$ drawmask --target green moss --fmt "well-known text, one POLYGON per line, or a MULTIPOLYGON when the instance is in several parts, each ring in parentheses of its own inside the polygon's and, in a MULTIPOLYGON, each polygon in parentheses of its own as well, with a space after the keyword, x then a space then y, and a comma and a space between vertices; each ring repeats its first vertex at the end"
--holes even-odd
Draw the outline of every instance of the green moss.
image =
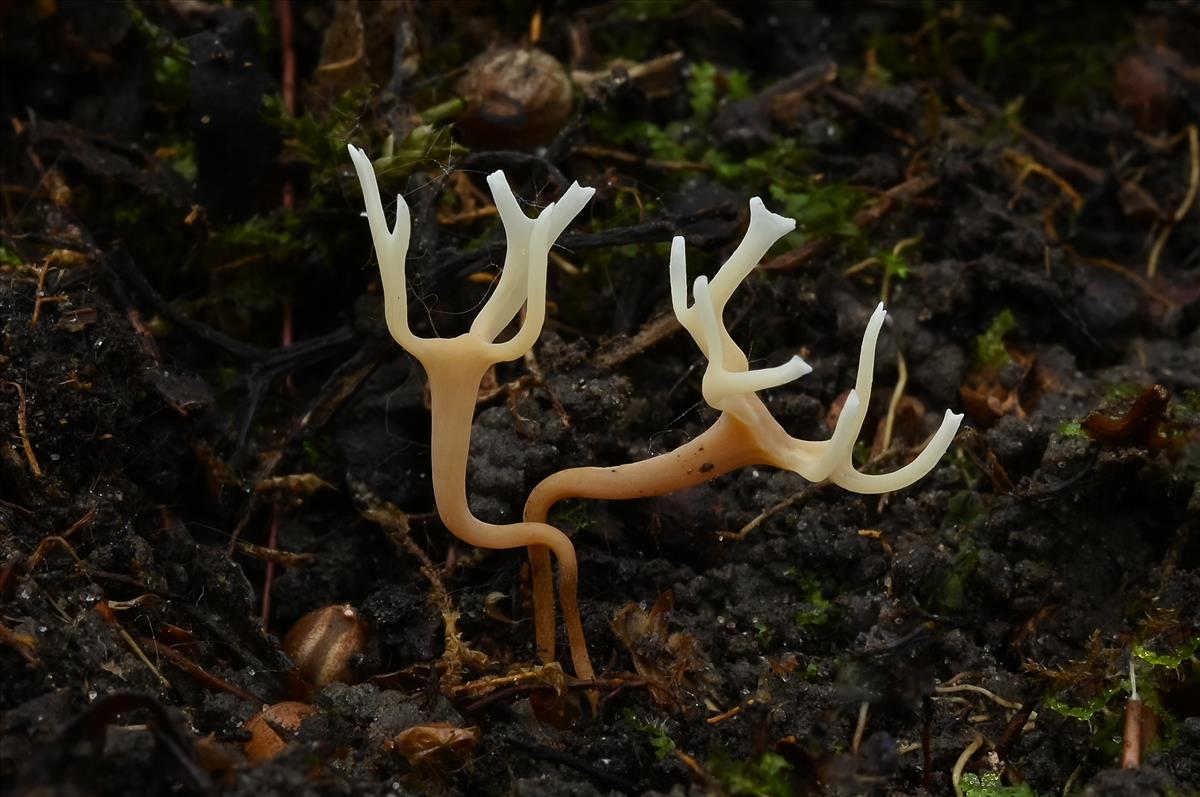
POLYGON ((1048 697, 1044 703, 1047 707, 1063 716, 1086 722, 1092 721, 1097 714, 1106 709, 1115 696, 1127 688, 1121 684, 1117 684, 1103 691, 1081 705, 1071 705, 1059 696, 1048 697))
POLYGON ((944 525, 951 528, 969 529, 976 526, 986 520, 988 513, 987 505, 982 497, 974 490, 963 490, 953 494, 948 501, 947 510, 944 520, 944 525))
POLYGON ((721 101, 742 99, 750 94, 749 77, 739 70, 723 69, 709 62, 699 62, 691 65, 685 87, 693 114, 689 118, 675 120, 662 124, 644 119, 629 119, 613 112, 598 115, 589 121, 593 134, 604 143, 618 147, 641 146, 647 148, 657 159, 671 161, 691 161, 708 163, 716 168, 715 164, 722 162, 708 140, 707 128, 721 101))
POLYGON ((1001 783, 1001 779, 998 773, 988 772, 983 774, 967 773, 962 776, 960 786, 965 797, 1037 797, 1036 793, 1032 790, 1028 784, 1022 784, 1018 786, 1006 786, 1001 783))
POLYGON ((155 100, 178 109, 186 105, 190 95, 190 78, 191 60, 187 47, 164 29, 151 21, 137 4, 128 0, 124 6, 135 28, 145 41, 152 58, 152 71, 155 100))
POLYGON ((1058 429, 1060 436, 1067 438, 1092 439, 1079 421, 1062 422, 1058 429))
POLYGON ((640 720, 632 708, 623 709, 622 716, 629 725, 636 730, 649 736, 650 745, 654 751, 656 759, 661 760, 670 755, 676 748, 676 744, 661 724, 640 720))
POLYGON ((795 615, 795 623, 802 627, 823 625, 829 621, 833 603, 823 595, 819 579, 814 573, 789 570, 786 574, 794 577, 803 597, 803 603, 795 615))
POLYGON ((557 528, 578 531, 583 531, 590 527, 593 521, 591 517, 588 502, 571 500, 556 505, 549 518, 549 523, 557 528))
POLYGON ((707 767, 722 785, 728 795, 748 795, 754 797, 789 797, 794 794, 790 773, 792 768, 788 761, 778 754, 769 751, 756 761, 736 761, 722 754, 707 762, 707 767))
POLYGON ((309 113, 294 117, 288 112, 281 95, 266 95, 262 98, 264 119, 279 130, 285 139, 284 144, 287 156, 307 163, 314 168, 314 182, 318 184, 334 178, 338 169, 344 165, 346 157, 345 146, 357 126, 363 108, 376 87, 368 84, 345 91, 321 119, 309 113))
POLYGON ((641 62, 650 57, 664 25, 668 25, 671 17, 683 4, 683 0, 624 0, 612 5, 609 20, 619 24, 599 26, 592 31, 592 40, 599 54, 608 58, 619 57, 641 62))
POLYGON ((1131 402, 1139 396, 1143 391, 1144 387, 1136 383, 1117 383, 1108 387, 1105 392, 1103 398, 1104 402, 1112 404, 1122 404, 1131 402))
MULTIPOLYGON (((337 186, 338 176, 347 165, 346 144, 358 133, 363 109, 376 89, 370 84, 355 87, 343 93, 329 110, 319 117, 312 114, 293 116, 288 113, 280 95, 268 95, 263 98, 264 118, 280 130, 285 139, 286 155, 312 166, 314 188, 337 186)), ((437 104, 419 113, 423 123, 414 126, 399 142, 389 135, 382 145, 382 152, 375 160, 375 167, 381 183, 407 176, 417 169, 436 163, 447 163, 454 154, 466 151, 453 141, 447 122, 457 117, 466 106, 461 99, 454 98, 437 104)))
POLYGON ((976 364, 984 367, 999 368, 1011 360, 1003 339, 1016 328, 1016 320, 1011 310, 1005 308, 994 318, 985 332, 977 337, 976 348, 976 364))
POLYGON ((862 238, 862 230, 854 223, 853 218, 865 200, 865 195, 860 191, 842 183, 822 184, 810 180, 799 190, 788 188, 785 181, 770 185, 769 194, 782 204, 779 213, 797 220, 797 233, 805 239, 833 236, 852 241, 862 238))
POLYGON ((4 245, 0 244, 0 265, 13 266, 21 266, 25 263, 16 252, 4 245))
POLYGON ((967 604, 968 586, 978 566, 978 553, 973 545, 964 544, 955 555, 946 570, 935 574, 924 586, 922 598, 926 605, 943 612, 955 612, 963 610, 967 604))
POLYGON ((751 624, 755 631, 755 638, 761 648, 769 648, 772 644, 774 640, 774 631, 769 624, 761 620, 756 620, 751 624))
POLYGON ((1162 653, 1156 652, 1141 643, 1134 645, 1133 654, 1138 658, 1154 666, 1174 670, 1178 669, 1183 663, 1196 657, 1200 646, 1200 636, 1196 636, 1174 650, 1162 653))

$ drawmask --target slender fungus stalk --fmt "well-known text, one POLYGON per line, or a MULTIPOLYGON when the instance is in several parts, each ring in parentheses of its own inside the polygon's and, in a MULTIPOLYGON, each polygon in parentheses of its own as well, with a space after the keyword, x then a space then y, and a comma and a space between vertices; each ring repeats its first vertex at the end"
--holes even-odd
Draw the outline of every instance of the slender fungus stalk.
POLYGON ((1138 692, 1133 658, 1131 655, 1129 665, 1131 689, 1130 696, 1125 707, 1121 765, 1122 769, 1135 769, 1140 767, 1141 759, 1143 704, 1138 692))
MULTIPOLYGON (((909 464, 889 474, 862 474, 853 467, 852 450, 864 424, 871 393, 876 345, 886 314, 881 303, 870 318, 862 343, 856 385, 845 402, 830 440, 806 441, 789 436, 755 392, 788 383, 812 371, 799 356, 777 367, 751 370, 746 355, 733 340, 721 319, 728 300, 775 242, 794 228, 795 221, 770 212, 758 197, 750 201, 751 219, 744 239, 711 281, 700 276, 694 283, 695 303, 688 305, 683 237, 674 238, 669 262, 673 312, 709 361, 701 384, 705 402, 722 414, 711 427, 675 450, 641 461, 613 467, 574 468, 553 474, 534 487, 525 507, 525 520, 542 523, 555 503, 566 498, 628 499, 660 495, 703 483, 736 469, 752 465, 768 465, 792 471, 813 482, 827 480, 855 493, 869 494, 887 493, 907 487, 927 474, 945 453, 963 417, 947 410, 942 423, 921 453, 909 464)), ((535 626, 540 650, 552 649, 554 625, 553 605, 535 602, 535 626)), ((535 548, 530 551, 535 585, 550 580, 549 553, 535 548)))
MULTIPOLYGON (((593 674, 577 606, 577 563, 573 544, 565 534, 541 521, 499 525, 483 522, 471 514, 465 489, 473 417, 480 381, 493 364, 519 359, 532 348, 544 323, 547 261, 552 244, 587 203, 595 190, 573 184, 558 202, 547 206, 535 220, 525 215, 500 170, 487 178, 506 234, 507 248, 503 272, 495 290, 467 332, 454 338, 421 338, 410 330, 407 314, 405 263, 410 233, 409 213, 404 198, 397 195, 397 220, 390 230, 385 218, 373 165, 361 148, 348 147, 363 191, 367 216, 379 264, 385 299, 385 316, 390 333, 399 344, 422 363, 429 381, 432 414, 431 451, 434 495, 440 517, 449 530, 468 545, 497 549, 534 546, 543 551, 553 551, 559 562, 559 590, 576 676, 589 680, 593 674), (516 333, 504 342, 494 340, 514 319, 524 305, 527 315, 516 333)), ((552 584, 548 572, 534 584, 539 605, 553 606, 552 584)), ((548 656, 553 657, 553 628, 548 656)))

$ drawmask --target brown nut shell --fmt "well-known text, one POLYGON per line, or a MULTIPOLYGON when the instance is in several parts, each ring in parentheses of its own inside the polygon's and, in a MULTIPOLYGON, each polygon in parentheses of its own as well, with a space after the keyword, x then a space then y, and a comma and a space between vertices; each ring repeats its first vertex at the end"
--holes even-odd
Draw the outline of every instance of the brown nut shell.
POLYGON ((523 47, 505 47, 483 53, 468 64, 464 75, 456 85, 456 91, 467 101, 467 109, 458 124, 471 143, 526 150, 548 143, 567 121, 572 109, 572 84, 566 70, 556 58, 538 49, 523 47))
POLYGON ((315 713, 316 709, 308 704, 292 701, 272 705, 247 720, 243 725, 243 729, 250 733, 251 737, 245 744, 244 751, 247 758, 256 762, 274 758, 285 748, 288 742, 275 728, 294 733, 299 730, 305 718, 315 713))
POLYGON ((337 604, 310 612, 295 623, 284 638, 283 647, 304 679, 318 688, 334 681, 349 683, 357 681, 351 665, 353 657, 366 652, 371 636, 370 627, 350 604, 337 604))

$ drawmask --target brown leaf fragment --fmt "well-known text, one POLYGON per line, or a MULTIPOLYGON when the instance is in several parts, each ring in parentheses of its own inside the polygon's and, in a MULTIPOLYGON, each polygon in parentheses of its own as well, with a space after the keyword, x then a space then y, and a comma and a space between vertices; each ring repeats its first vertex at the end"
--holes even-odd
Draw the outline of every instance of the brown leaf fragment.
POLYGON ((713 679, 711 663, 697 645, 695 637, 682 631, 669 632, 667 624, 673 604, 673 593, 669 590, 661 595, 648 613, 635 604, 630 602, 617 612, 610 624, 618 640, 631 656, 637 672, 649 682, 651 695, 661 707, 675 708, 684 706, 683 693, 702 689, 711 694, 713 683, 702 683, 713 679))
POLYGON ((334 489, 332 485, 312 473, 299 473, 265 478, 257 483, 255 487, 256 492, 264 493, 277 491, 303 495, 310 495, 318 490, 323 488, 334 489))
POLYGON ((401 732, 384 745, 400 753, 413 767, 436 767, 457 766, 468 760, 480 738, 480 729, 475 726, 463 728, 447 723, 435 722, 411 727, 401 732))
POLYGON ((206 441, 198 439, 193 446, 198 462, 203 466, 205 478, 211 494, 215 496, 219 496, 224 487, 242 488, 242 481, 232 467, 220 457, 206 441))

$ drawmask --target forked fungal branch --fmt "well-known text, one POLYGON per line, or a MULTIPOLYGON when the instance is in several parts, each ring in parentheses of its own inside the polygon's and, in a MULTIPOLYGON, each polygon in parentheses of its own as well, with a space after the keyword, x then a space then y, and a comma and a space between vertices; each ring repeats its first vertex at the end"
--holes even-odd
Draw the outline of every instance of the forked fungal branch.
MULTIPOLYGON (((688 307, 683 237, 673 239, 670 261, 671 298, 675 315, 709 361, 701 384, 705 402, 721 413, 713 425, 680 448, 648 459, 614 467, 575 468, 554 473, 535 487, 525 506, 526 521, 543 522, 554 504, 566 498, 628 499, 660 495, 703 483, 738 468, 753 465, 768 465, 795 472, 812 482, 828 480, 848 490, 868 495, 904 489, 931 471, 948 448, 963 417, 947 410, 940 426, 919 455, 907 465, 889 474, 864 474, 853 468, 852 452, 865 420, 871 393, 876 344, 886 315, 882 302, 872 314, 863 337, 855 388, 849 393, 829 441, 805 441, 788 435, 755 392, 789 382, 811 372, 811 367, 798 356, 777 367, 750 370, 747 357, 728 332, 721 317, 729 298, 775 242, 794 228, 795 221, 770 212, 758 197, 750 201, 750 221, 745 237, 711 281, 699 276, 694 284, 695 303, 688 307)), ((554 621, 552 604, 535 604, 535 628, 539 638, 539 650, 552 649, 554 621)), ((550 582, 549 555, 544 549, 532 548, 531 563, 535 584, 550 582)))
MULTIPOLYGON (((473 416, 480 383, 490 366, 522 357, 539 337, 545 316, 546 272, 550 247, 591 198, 595 190, 573 184, 558 202, 548 205, 535 220, 525 215, 501 171, 493 172, 487 179, 506 234, 507 250, 502 274, 493 292, 467 332, 453 338, 426 338, 415 335, 408 326, 405 263, 410 235, 409 211, 404 198, 398 194, 395 226, 388 228, 372 163, 363 151, 351 145, 349 149, 363 193, 368 221, 380 267, 388 329, 396 341, 422 363, 429 381, 432 419, 431 436, 432 483, 439 516, 450 531, 470 546, 498 549, 532 546, 546 553, 547 566, 551 549, 559 561, 560 595, 576 676, 586 679, 593 675, 577 604, 577 563, 573 544, 565 534, 542 521, 498 525, 479 520, 470 511, 466 490, 466 478, 473 416), (515 318, 524 305, 526 316, 516 333, 504 342, 494 340, 515 318)), ((553 624, 553 587, 548 571, 539 583, 548 593, 537 596, 538 605, 549 606, 553 624)))

